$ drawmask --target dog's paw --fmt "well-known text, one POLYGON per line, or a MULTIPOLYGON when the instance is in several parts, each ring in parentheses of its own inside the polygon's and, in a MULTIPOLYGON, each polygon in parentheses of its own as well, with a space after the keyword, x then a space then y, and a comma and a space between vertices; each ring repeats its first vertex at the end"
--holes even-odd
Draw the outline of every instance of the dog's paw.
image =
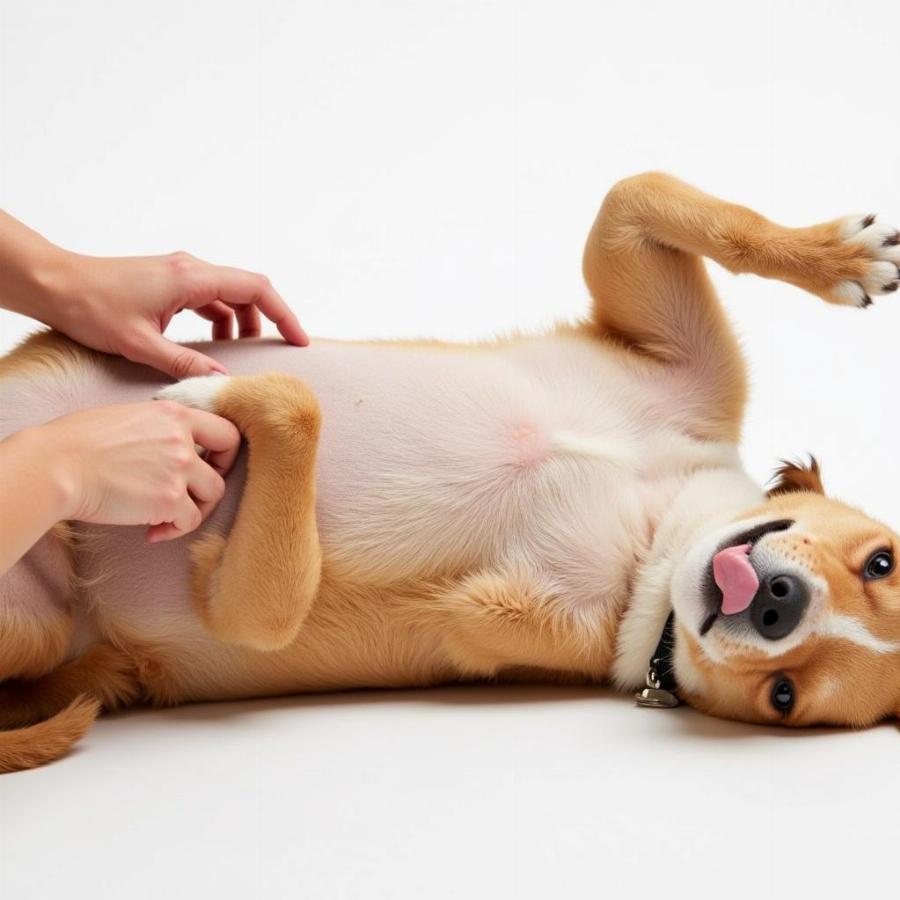
POLYGON ((839 221, 840 236, 845 248, 853 252, 853 276, 839 280, 829 292, 827 297, 831 302, 859 307, 870 306, 874 297, 894 292, 900 287, 900 232, 896 227, 876 222, 875 215, 858 215, 845 218, 839 221))
POLYGON ((216 412, 216 401, 221 392, 231 380, 231 376, 217 374, 213 375, 189 378, 171 385, 161 390, 155 395, 155 399, 173 401, 186 406, 210 412, 216 412))

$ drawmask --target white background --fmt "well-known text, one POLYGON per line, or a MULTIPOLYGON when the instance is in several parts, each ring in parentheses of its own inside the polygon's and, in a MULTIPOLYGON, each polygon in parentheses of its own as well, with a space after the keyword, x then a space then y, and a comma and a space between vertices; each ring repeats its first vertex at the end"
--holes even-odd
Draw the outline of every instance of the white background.
MULTIPOLYGON (((900 224, 898 47, 900 19, 896 2, 642 2, 548 3, 4 2, 0 6, 0 205, 61 245, 92 254, 141 254, 179 250, 268 273, 313 335, 471 337, 577 315, 586 307, 579 265, 582 243, 604 192, 622 175, 659 167, 792 226, 870 210, 900 224)), ((100 723, 77 752, 47 769, 0 778, 0 893, 5 899, 52 897, 541 897, 744 896, 893 891, 897 878, 900 739, 893 724, 862 733, 796 734, 716 722, 688 711, 648 713, 607 692, 487 688, 296 699, 132 714, 100 723)), ((714 271, 750 359, 755 382, 744 447, 748 470, 763 480, 778 457, 816 451, 831 491, 900 526, 897 468, 898 300, 890 297, 866 312, 830 308, 788 286, 714 271)), ((9 347, 30 328, 26 320, 0 313, 0 350, 9 347)), ((204 336, 204 323, 181 316, 173 333, 183 338, 204 336)))

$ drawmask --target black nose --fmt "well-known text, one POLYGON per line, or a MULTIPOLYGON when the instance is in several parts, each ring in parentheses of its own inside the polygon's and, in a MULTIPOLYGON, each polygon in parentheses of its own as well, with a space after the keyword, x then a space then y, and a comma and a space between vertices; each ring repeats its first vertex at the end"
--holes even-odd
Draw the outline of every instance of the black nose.
POLYGON ((807 587, 801 579, 792 575, 777 575, 766 579, 760 586, 750 608, 750 619, 757 632, 763 637, 770 640, 776 640, 784 637, 791 633, 800 621, 808 603, 809 597, 807 587))

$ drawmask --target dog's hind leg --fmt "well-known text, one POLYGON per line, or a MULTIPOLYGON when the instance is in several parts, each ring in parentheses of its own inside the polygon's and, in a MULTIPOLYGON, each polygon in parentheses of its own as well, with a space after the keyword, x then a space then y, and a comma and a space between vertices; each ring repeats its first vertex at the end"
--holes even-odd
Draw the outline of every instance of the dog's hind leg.
POLYGON ((734 273, 751 273, 790 282, 833 303, 864 306, 872 294, 897 290, 900 241, 896 229, 874 223, 874 217, 854 216, 807 228, 785 228, 747 208, 717 199, 662 173, 649 173, 620 181, 607 195, 588 238, 583 261, 584 276, 595 303, 591 328, 597 335, 612 338, 670 367, 696 402, 696 429, 702 437, 733 441, 738 437, 746 393, 744 366, 739 348, 700 258, 709 257, 734 273))
POLYGON ((65 526, 59 526, 39 540, 28 554, 0 577, 0 682, 13 677, 36 678, 56 668, 65 658, 74 626, 69 600, 72 594, 72 568, 68 532, 65 526))
POLYGON ((234 422, 248 441, 248 477, 235 523, 227 537, 211 533, 200 537, 192 546, 194 598, 209 629, 220 640, 268 651, 283 648, 295 638, 318 592, 321 570, 321 555, 315 515, 315 462, 321 418, 318 401, 312 391, 298 379, 276 374, 244 377, 215 377, 190 379, 165 389, 159 396, 213 412, 234 422))

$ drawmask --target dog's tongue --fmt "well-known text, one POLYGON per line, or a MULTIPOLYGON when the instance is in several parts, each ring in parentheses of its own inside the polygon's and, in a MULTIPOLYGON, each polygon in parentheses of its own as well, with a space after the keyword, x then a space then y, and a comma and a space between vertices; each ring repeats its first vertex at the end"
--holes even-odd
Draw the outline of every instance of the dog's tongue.
POLYGON ((723 595, 721 610, 724 615, 736 614, 746 609, 751 603, 759 587, 759 580, 749 560, 750 544, 727 548, 717 553, 714 557, 712 563, 714 579, 723 595))

